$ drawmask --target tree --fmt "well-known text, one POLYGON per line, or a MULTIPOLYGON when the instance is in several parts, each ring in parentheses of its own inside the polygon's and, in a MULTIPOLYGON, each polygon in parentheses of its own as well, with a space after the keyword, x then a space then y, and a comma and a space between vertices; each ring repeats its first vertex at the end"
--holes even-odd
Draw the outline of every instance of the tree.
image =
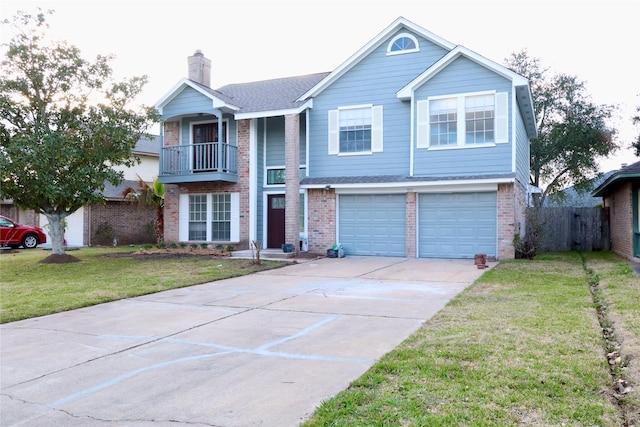
POLYGON ((164 184, 160 183, 158 178, 156 177, 151 185, 148 183, 138 175, 138 187, 137 189, 130 187, 126 188, 122 194, 124 198, 145 207, 156 207, 156 222, 155 226, 157 243, 163 242, 164 238, 164 184))
POLYGON ((563 74, 549 75, 549 70, 542 68, 539 59, 529 57, 526 50, 511 55, 506 61, 507 67, 529 79, 533 98, 533 104, 537 122, 538 137, 531 140, 530 151, 531 174, 529 183, 544 190, 539 205, 544 203, 546 196, 573 184, 579 189, 590 185, 590 179, 599 174, 598 160, 611 154, 619 148, 614 137, 617 131, 606 124, 616 107, 608 105, 596 105, 590 100, 584 83, 575 76, 563 74))
POLYGON ((41 10, 36 16, 20 11, 12 19, 3 21, 3 25, 12 24, 17 30, 15 36, 3 46, 6 50, 6 57, 2 62, 3 71, 0 80, 0 146, 1 196, 12 199, 21 208, 34 210, 47 216, 53 249, 52 255, 64 255, 64 249, 61 223, 64 218, 86 205, 104 200, 101 194, 106 182, 117 185, 123 181, 123 173, 111 168, 117 165, 132 166, 140 161, 131 154, 136 142, 157 119, 157 113, 153 108, 141 107, 133 109, 130 105, 146 83, 147 76, 135 77, 118 82, 114 81, 109 63, 113 57, 98 55, 93 62, 82 58, 79 49, 64 42, 48 42, 45 15, 41 10))

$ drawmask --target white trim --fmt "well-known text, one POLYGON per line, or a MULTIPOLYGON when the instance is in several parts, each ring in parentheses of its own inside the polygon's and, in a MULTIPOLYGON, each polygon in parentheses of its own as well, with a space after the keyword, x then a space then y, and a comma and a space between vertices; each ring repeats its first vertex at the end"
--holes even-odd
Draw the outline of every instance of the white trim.
POLYGON ((349 110, 356 109, 373 108, 374 106, 374 104, 360 104, 358 105, 340 106, 336 109, 339 110, 349 110))
POLYGON ((410 136, 409 145, 410 149, 409 168, 409 176, 413 176, 414 174, 415 151, 414 144, 414 140, 415 134, 414 129, 414 125, 416 121, 414 109, 415 103, 413 97, 410 101, 410 136))
POLYGON ((498 187, 498 183, 477 183, 473 180, 465 183, 447 184, 440 182, 436 184, 427 186, 417 185, 405 185, 401 187, 393 188, 370 187, 348 188, 336 188, 335 191, 337 195, 354 194, 402 194, 412 192, 417 194, 438 193, 453 193, 497 191, 498 187))
POLYGON ((336 192, 353 190, 357 191, 390 192, 394 189, 398 189, 398 191, 418 191, 418 189, 435 188, 441 187, 450 189, 459 186, 464 187, 482 185, 495 185, 515 182, 515 177, 504 177, 506 178, 469 179, 450 181, 446 180, 426 181, 408 181, 388 183, 374 183, 330 184, 311 184, 301 185, 300 187, 306 189, 323 189, 330 185, 336 192))
POLYGON ((384 126, 383 105, 377 105, 371 107, 371 150, 373 153, 378 152, 383 152, 384 126))
POLYGON ((308 109, 305 114, 305 151, 306 149, 305 156, 305 162, 307 166, 305 169, 305 177, 308 177, 309 175, 310 153, 310 131, 309 133, 310 125, 310 112, 308 109))
POLYGON ((190 194, 184 193, 179 195, 178 228, 179 226, 179 236, 178 240, 181 242, 189 241, 189 198, 190 194))
MULTIPOLYGON (((494 137, 496 145, 497 144, 509 143, 509 103, 508 92, 496 92, 494 98, 494 137)), ((515 126, 515 122, 514 120, 515 116, 511 115, 511 123, 515 126)), ((515 111, 515 108, 511 110, 515 111)))
MULTIPOLYGON (((517 169, 517 122, 516 120, 518 112, 515 107, 516 105, 516 92, 512 91, 511 97, 511 101, 514 108, 512 108, 510 117, 512 125, 511 127, 512 131, 511 133, 512 139, 512 168, 512 172, 516 173, 517 169)), ((524 123, 524 116, 523 119, 523 125, 526 127, 524 123)), ((529 169, 530 171, 530 164, 529 169)), ((530 152, 529 155, 530 158, 530 152)))
POLYGON ((420 51, 419 43, 416 37, 412 34, 405 32, 399 34, 395 37, 388 43, 387 48, 386 55, 389 56, 398 55, 416 52, 420 51), (401 38, 407 38, 411 39, 416 47, 411 49, 406 49, 395 51, 391 51, 392 45, 401 38))
POLYGON ((239 196, 239 192, 230 193, 230 213, 231 217, 230 232, 230 242, 235 243, 240 241, 240 217, 239 196))
POLYGON ((304 100, 316 96, 347 72, 355 66, 362 60, 381 45, 387 41, 390 35, 399 31, 403 28, 414 33, 447 50, 455 49, 455 45, 402 17, 399 17, 380 33, 317 84, 297 100, 304 100))
POLYGON ((313 107, 313 100, 307 100, 305 103, 297 107, 288 109, 273 110, 261 111, 257 112, 237 113, 233 116, 237 120, 248 119, 273 117, 289 115, 295 114, 299 114, 305 110, 313 107))
POLYGON ((249 140, 249 219, 249 244, 256 240, 257 230, 257 197, 258 193, 257 182, 257 163, 258 155, 257 124, 257 119, 250 119, 249 140))

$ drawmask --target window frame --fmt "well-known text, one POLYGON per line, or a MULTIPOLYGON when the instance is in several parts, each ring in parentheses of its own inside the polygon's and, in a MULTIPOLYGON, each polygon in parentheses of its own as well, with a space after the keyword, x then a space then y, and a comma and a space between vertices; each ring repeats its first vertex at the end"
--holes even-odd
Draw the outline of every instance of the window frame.
POLYGON ((508 92, 486 91, 461 93, 433 96, 417 101, 417 148, 426 148, 430 150, 445 150, 490 147, 509 142, 508 133, 508 92), (466 137, 467 131, 467 113, 466 102, 468 98, 484 96, 493 95, 493 141, 476 143, 467 143, 466 137), (434 100, 456 99, 456 144, 438 145, 433 143, 432 138, 431 105, 434 100))
POLYGON ((215 193, 184 193, 180 195, 179 210, 179 241, 190 242, 214 242, 235 243, 239 242, 239 193, 235 192, 217 192, 215 193), (192 197, 203 197, 206 208, 205 217, 205 239, 192 239, 191 230, 190 231, 192 222, 191 217, 192 197), (214 196, 223 196, 229 200, 223 202, 228 205, 228 210, 223 213, 230 219, 224 221, 214 220, 214 196), (218 222, 223 222, 228 223, 229 239, 213 239, 214 232, 213 225, 218 222))
MULTIPOLYGON (((279 165, 277 166, 266 166, 264 170, 265 170, 264 175, 264 187, 275 187, 287 185, 284 179, 281 183, 269 183, 269 171, 281 171, 286 177, 286 167, 279 165)), ((306 165, 300 165, 299 168, 300 173, 300 177, 306 176, 306 165)))
POLYGON ((378 152, 383 152, 383 142, 384 126, 383 105, 363 104, 360 105, 341 106, 336 109, 328 111, 328 154, 340 156, 354 156, 371 155, 378 152), (351 152, 345 151, 341 151, 341 137, 340 114, 343 111, 351 111, 359 109, 370 109, 371 118, 370 135, 371 133, 369 150, 355 151, 351 152))
POLYGON ((420 51, 420 47, 417 38, 413 35, 409 33, 400 33, 393 38, 387 45, 386 55, 389 56, 405 54, 412 53, 420 51), (392 50, 396 42, 402 38, 406 38, 410 40, 414 43, 415 48, 408 48, 397 50, 392 50))

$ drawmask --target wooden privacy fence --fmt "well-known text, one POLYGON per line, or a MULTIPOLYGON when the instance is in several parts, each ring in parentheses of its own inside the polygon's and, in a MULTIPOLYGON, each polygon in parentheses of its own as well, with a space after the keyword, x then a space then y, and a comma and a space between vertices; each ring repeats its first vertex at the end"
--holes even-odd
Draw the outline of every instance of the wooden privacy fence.
POLYGON ((527 233, 532 232, 536 222, 536 216, 540 216, 539 220, 540 228, 540 239, 537 252, 568 251, 576 250, 583 251, 597 251, 610 249, 609 215, 608 208, 594 207, 581 208, 565 207, 546 207, 541 209, 539 215, 533 207, 527 209, 527 233))

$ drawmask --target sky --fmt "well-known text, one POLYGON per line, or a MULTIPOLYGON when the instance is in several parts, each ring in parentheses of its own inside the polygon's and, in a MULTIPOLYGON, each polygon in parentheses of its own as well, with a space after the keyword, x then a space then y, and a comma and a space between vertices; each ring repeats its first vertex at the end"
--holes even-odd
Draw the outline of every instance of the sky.
MULTIPOLYGON (((78 47, 86 59, 99 54, 112 54, 116 56, 110 63, 117 78, 147 75, 150 80, 138 100, 145 105, 154 105, 187 74, 187 58, 199 48, 212 62, 212 84, 214 88, 231 83, 239 83, 329 71, 338 67, 400 16, 455 44, 464 46, 489 59, 501 64, 513 53, 525 50, 553 72, 574 75, 584 82, 594 103, 619 106, 612 125, 617 128, 620 145, 628 147, 640 130, 632 125, 631 118, 640 104, 640 72, 637 65, 637 54, 640 44, 640 1, 528 0, 493 1, 388 0, 383 2, 362 0, 325 1, 305 0, 290 1, 206 0, 165 1, 159 0, 86 0, 78 1, 46 0, 1 0, 0 19, 10 18, 19 10, 34 12, 38 7, 56 11, 47 18, 53 38, 66 41, 78 47)), ((624 149, 599 163, 603 172, 640 160, 630 149, 624 149)), ((11 35, 3 25, 1 36, 2 43, 6 43, 11 35)))

